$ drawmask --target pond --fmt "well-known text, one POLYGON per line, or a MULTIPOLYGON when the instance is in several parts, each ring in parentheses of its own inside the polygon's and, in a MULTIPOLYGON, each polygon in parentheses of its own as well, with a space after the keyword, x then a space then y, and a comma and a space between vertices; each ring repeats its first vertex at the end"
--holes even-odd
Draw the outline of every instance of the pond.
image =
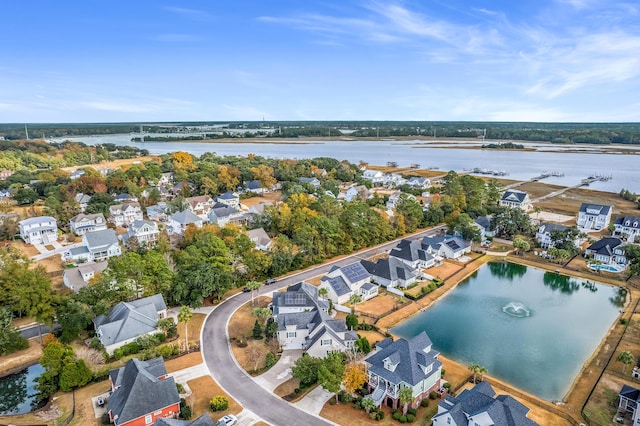
POLYGON ((617 317, 624 303, 626 295, 616 288, 568 276, 507 262, 492 262, 482 267, 430 308, 407 320, 390 331, 397 335, 408 339, 425 330, 434 343, 434 348, 447 357, 467 365, 474 363, 485 367, 491 375, 546 400, 560 400, 565 396, 584 363, 593 353, 617 317))
POLYGON ((35 388, 37 378, 44 372, 44 368, 39 364, 35 364, 17 373, 4 377, 0 378, 0 411, 0 415, 17 414, 22 414, 30 412, 37 407, 37 392, 35 388))

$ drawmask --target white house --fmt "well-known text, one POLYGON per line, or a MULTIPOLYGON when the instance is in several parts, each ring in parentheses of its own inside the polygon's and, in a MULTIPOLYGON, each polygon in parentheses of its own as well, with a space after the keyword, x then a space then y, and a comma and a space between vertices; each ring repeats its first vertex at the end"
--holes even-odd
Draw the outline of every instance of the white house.
POLYGON ((621 239, 613 237, 606 237, 595 242, 585 249, 585 257, 591 257, 595 260, 600 262, 603 264, 613 266, 618 270, 626 268, 627 261, 624 250, 624 246, 621 239))
POLYGON ((583 203, 580 208, 578 215, 577 226, 583 229, 587 232, 591 230, 598 231, 607 228, 611 219, 612 210, 611 206, 583 203))
POLYGON ((238 194, 231 191, 229 191, 216 197, 215 200, 216 202, 224 204, 235 209, 239 209, 240 205, 240 198, 238 194))
POLYGON ((65 261, 84 262, 88 262, 92 261, 96 262, 106 260, 112 257, 121 255, 121 250, 114 229, 106 229, 100 231, 88 232, 84 234, 81 246, 72 248, 64 253, 62 257, 65 261))
POLYGON ((563 225, 546 222, 541 222, 535 236, 536 239, 542 248, 548 248, 553 247, 554 243, 551 237, 552 231, 565 231, 569 229, 569 227, 563 225))
POLYGON ((146 213, 149 220, 164 222, 168 221, 168 217, 167 213, 169 208, 166 202, 159 202, 155 205, 149 206, 146 209, 146 213))
POLYGON ((431 183, 429 179, 428 178, 420 177, 412 177, 408 180, 407 184, 416 188, 421 188, 425 189, 430 187, 431 183))
POLYGON ((397 245, 397 246, 390 251, 389 256, 397 258, 409 266, 414 269, 421 268, 429 268, 435 266, 436 262, 437 262, 436 255, 429 252, 422 247, 422 243, 418 240, 408 240, 402 239, 397 245))
POLYGON ((258 250, 266 251, 270 248, 272 241, 271 239, 263 228, 258 228, 251 230, 247 231, 247 235, 250 239, 255 245, 258 250))
POLYGON ((19 222, 19 226, 20 236, 25 243, 30 244, 47 244, 56 241, 58 236, 57 231, 57 222, 55 218, 48 216, 40 216, 23 220, 19 222))
POLYGON ((511 189, 504 192, 499 202, 500 207, 501 206, 513 208, 518 208, 524 211, 528 211, 532 208, 531 201, 527 192, 511 189))
POLYGON ((394 257, 390 257, 385 259, 378 259, 375 263, 365 260, 361 261, 362 266, 370 273, 372 282, 387 287, 394 287, 405 288, 416 282, 421 274, 418 270, 408 265, 400 259, 394 257))
POLYGON ((226 226, 229 222, 239 222, 243 215, 244 214, 234 207, 225 206, 223 207, 214 207, 210 212, 208 216, 208 222, 222 227, 226 226))
POLYGON ((299 180, 301 183, 305 183, 309 184, 315 188, 317 189, 318 188, 321 186, 321 182, 316 178, 314 177, 308 178, 310 177, 300 177, 299 180))
POLYGON ((184 235, 184 232, 189 225, 192 224, 198 228, 201 228, 203 225, 203 220, 189 210, 184 211, 175 213, 169 217, 168 228, 172 234, 184 235))
POLYGON ((478 216, 474 221, 473 225, 477 227, 480 231, 481 235, 481 242, 484 243, 486 242, 487 238, 492 238, 495 233, 491 229, 491 224, 492 216, 478 216))
POLYGON ((90 263, 64 270, 63 277, 63 284, 77 293, 82 288, 87 286, 91 280, 98 274, 102 272, 107 268, 108 264, 107 262, 99 262, 95 263, 90 263))
POLYGON ((380 171, 376 170, 364 170, 362 175, 363 179, 365 179, 371 181, 373 185, 382 185, 384 181, 384 173, 380 171))
POLYGON ((363 185, 351 185, 344 194, 344 201, 350 202, 356 200, 366 200, 372 197, 371 193, 367 187, 363 185))
POLYGON ((107 223, 102 213, 98 213, 94 214, 79 214, 71 219, 69 225, 72 232, 79 236, 81 236, 88 232, 97 231, 107 229, 107 223))
POLYGON ((202 196, 198 196, 186 198, 186 202, 188 206, 189 210, 205 221, 215 203, 213 199, 206 195, 202 196))
POLYGON ((631 413, 632 424, 635 425, 640 424, 640 410, 638 410, 638 403, 640 400, 640 390, 636 388, 623 384, 621 391, 619 393, 619 399, 618 410, 625 412, 631 413))
POLYGON ((143 214, 139 203, 135 202, 128 202, 125 203, 113 205, 109 207, 109 221, 116 226, 128 226, 136 220, 143 220, 143 214))
POLYGON ((325 288, 328 292, 328 296, 334 303, 342 305, 348 302, 350 298, 353 294, 359 295, 363 301, 367 300, 378 295, 378 287, 371 283, 371 275, 360 262, 356 262, 342 267, 335 266, 322 278, 319 288, 325 288))
POLYGON ((248 192, 252 192, 258 194, 262 194, 268 192, 268 188, 263 188, 258 180, 253 180, 246 183, 246 191, 248 192))
POLYGON ((628 242, 634 242, 636 238, 640 235, 640 217, 634 216, 621 216, 616 218, 614 222, 615 230, 613 235, 620 236, 621 238, 625 238, 628 242))
POLYGON ((86 209, 90 200, 91 200, 91 196, 82 193, 78 193, 75 197, 75 201, 79 206, 81 212, 84 212, 86 209))
POLYGON ((159 231, 158 226, 155 222, 144 220, 135 220, 128 228, 124 239, 126 244, 129 245, 131 238, 135 238, 140 246, 152 247, 155 246, 159 236, 159 231))

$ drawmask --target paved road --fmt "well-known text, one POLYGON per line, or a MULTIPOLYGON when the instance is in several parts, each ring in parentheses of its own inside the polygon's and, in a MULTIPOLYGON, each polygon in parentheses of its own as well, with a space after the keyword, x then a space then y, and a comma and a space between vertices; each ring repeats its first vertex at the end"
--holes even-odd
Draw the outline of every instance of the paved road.
MULTIPOLYGON (((228 344, 227 327, 229 319, 235 310, 251 299, 251 295, 247 293, 240 293, 218 305, 208 316, 203 325, 201 337, 203 358, 213 378, 235 399, 244 407, 260 416, 266 421, 274 425, 293 425, 298 424, 316 426, 326 426, 332 423, 298 409, 292 405, 262 388, 243 370, 236 363, 228 344)), ((330 267, 344 265, 361 258, 367 258, 391 249, 397 244, 398 240, 394 240, 332 262, 317 266, 301 272, 292 274, 265 288, 272 291, 329 271, 330 267)), ((436 235, 444 226, 428 229, 404 238, 418 238, 428 235, 436 235)))
MULTIPOLYGON (((41 334, 43 336, 50 333, 50 329, 46 326, 41 324, 40 326, 36 324, 32 326, 20 329, 19 330, 20 335, 25 338, 29 339, 37 337, 41 334)), ((60 326, 56 324, 53 328, 60 328, 60 326)))

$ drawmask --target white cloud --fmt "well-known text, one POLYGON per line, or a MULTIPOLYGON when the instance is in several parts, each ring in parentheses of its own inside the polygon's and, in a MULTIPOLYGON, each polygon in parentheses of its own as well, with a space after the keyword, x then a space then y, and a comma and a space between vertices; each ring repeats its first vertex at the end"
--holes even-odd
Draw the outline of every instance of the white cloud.
POLYGON ((202 10, 180 7, 168 6, 163 8, 165 10, 172 13, 179 15, 188 19, 202 21, 210 20, 213 16, 207 12, 202 10))

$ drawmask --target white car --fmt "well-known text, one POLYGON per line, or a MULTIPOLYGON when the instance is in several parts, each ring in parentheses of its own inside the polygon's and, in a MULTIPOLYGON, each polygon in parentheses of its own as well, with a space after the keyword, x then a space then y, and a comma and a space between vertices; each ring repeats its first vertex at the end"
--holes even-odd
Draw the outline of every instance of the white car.
POLYGON ((237 419, 234 415, 229 414, 222 417, 219 421, 223 422, 226 426, 232 426, 236 424, 238 420, 237 419))

